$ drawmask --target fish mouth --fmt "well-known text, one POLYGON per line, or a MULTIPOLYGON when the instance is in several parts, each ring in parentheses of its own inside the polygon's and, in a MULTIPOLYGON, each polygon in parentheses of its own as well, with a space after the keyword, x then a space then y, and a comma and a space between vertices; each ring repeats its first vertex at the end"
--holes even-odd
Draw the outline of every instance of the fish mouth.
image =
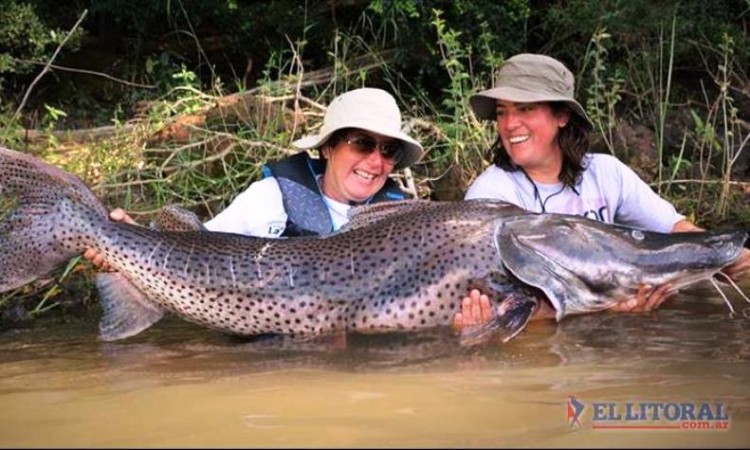
POLYGON ((675 290, 709 279, 720 270, 738 259, 748 235, 745 231, 673 233, 654 233, 573 216, 545 214, 533 216, 521 216, 498 224, 495 231, 495 244, 504 268, 524 283, 540 289, 555 308, 558 321, 567 314, 585 313, 606 309, 621 301, 632 298, 643 283, 655 286, 670 283, 675 290))

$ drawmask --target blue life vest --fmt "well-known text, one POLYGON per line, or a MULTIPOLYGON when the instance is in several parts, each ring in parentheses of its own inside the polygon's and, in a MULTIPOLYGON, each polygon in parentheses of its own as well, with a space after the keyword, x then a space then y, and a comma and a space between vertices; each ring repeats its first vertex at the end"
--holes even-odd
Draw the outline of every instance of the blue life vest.
MULTIPOLYGON (((324 173, 326 161, 322 159, 312 159, 305 150, 299 153, 268 164, 263 166, 262 172, 264 177, 272 176, 276 178, 282 194, 283 205, 288 217, 285 230, 282 236, 324 235, 333 232, 333 223, 328 209, 324 201, 317 177, 324 173)), ((387 201, 403 200, 411 197, 400 189, 395 181, 388 178, 383 188, 367 200, 365 204, 387 201)))

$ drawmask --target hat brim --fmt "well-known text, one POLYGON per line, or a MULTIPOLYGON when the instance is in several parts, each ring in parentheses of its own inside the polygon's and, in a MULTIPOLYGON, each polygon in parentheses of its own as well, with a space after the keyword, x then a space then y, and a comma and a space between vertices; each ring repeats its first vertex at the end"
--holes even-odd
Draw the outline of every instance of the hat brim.
POLYGON ((341 129, 348 128, 355 128, 373 132, 384 136, 400 140, 404 143, 403 155, 393 170, 399 170, 410 166, 417 162, 423 157, 424 153, 423 147, 415 140, 408 135, 400 131, 394 132, 390 130, 375 129, 371 123, 365 124, 348 123, 346 126, 338 127, 327 130, 320 133, 303 137, 293 142, 293 144, 296 148, 305 150, 319 147, 328 140, 333 133, 341 129))
POLYGON ((574 112, 583 119, 590 129, 594 128, 592 122, 587 115, 583 107, 576 101, 571 98, 552 93, 531 92, 511 87, 500 87, 483 91, 470 97, 470 105, 476 116, 483 120, 496 120, 496 100, 504 100, 519 103, 546 102, 564 102, 569 105, 574 112))

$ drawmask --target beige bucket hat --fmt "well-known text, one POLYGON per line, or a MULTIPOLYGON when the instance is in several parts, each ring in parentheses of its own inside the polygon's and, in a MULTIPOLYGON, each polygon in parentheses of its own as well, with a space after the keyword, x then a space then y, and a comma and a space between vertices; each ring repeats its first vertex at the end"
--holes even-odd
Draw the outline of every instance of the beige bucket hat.
POLYGON ((589 128, 594 128, 592 123, 581 104, 574 99, 575 82, 573 74, 563 63, 551 57, 539 54, 518 54, 506 60, 502 65, 495 81, 495 87, 478 93, 470 98, 470 105, 477 116, 484 120, 496 120, 496 99, 520 103, 561 101, 567 103, 576 114, 584 119, 589 128))
POLYGON ((400 140, 404 145, 404 155, 394 169, 398 170, 410 166, 420 160, 424 153, 422 145, 402 131, 402 116, 394 98, 386 91, 374 88, 360 88, 343 93, 335 98, 330 104, 324 116, 323 124, 318 133, 306 136, 294 142, 294 146, 300 149, 307 149, 316 148, 323 144, 334 131, 346 128, 357 128, 400 140))

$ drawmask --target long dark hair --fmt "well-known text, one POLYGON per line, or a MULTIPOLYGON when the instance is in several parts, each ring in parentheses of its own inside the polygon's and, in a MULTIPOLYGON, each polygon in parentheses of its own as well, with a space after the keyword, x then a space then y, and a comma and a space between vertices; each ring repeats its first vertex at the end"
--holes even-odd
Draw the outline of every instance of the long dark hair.
MULTIPOLYGON (((563 156, 562 166, 558 178, 565 186, 573 188, 579 181, 585 168, 583 158, 590 148, 588 135, 589 127, 587 122, 563 102, 548 102, 554 115, 563 114, 566 110, 569 112, 570 118, 566 126, 560 129, 558 140, 563 156)), ((524 169, 513 162, 503 145, 500 135, 489 149, 492 156, 492 162, 500 168, 511 172, 524 169)))

